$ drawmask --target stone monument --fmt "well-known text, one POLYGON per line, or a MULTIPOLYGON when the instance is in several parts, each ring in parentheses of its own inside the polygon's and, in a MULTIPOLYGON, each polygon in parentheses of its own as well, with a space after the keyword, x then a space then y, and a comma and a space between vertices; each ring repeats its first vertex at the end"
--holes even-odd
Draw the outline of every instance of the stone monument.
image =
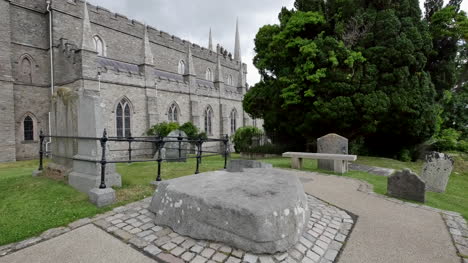
POLYGON ((404 169, 403 171, 399 171, 388 177, 387 194, 390 196, 410 200, 421 202, 425 203, 425 191, 426 187, 424 181, 415 173, 414 173, 409 169, 404 169))
POLYGON ((422 171, 421 177, 426 182, 426 190, 436 192, 445 192, 452 169, 453 169, 454 161, 451 157, 445 154, 436 152, 432 152, 426 156, 425 161, 422 171))
POLYGON ((168 136, 163 139, 165 141, 171 141, 164 144, 165 153, 165 157, 168 162, 186 162, 187 156, 189 152, 189 142, 182 142, 187 140, 187 136, 185 132, 179 130, 175 130, 170 132, 168 136), (175 137, 180 137, 182 140, 179 142, 173 142, 179 139, 175 137))
MULTIPOLYGON (((337 134, 329 134, 317 139, 317 153, 341 154, 348 154, 348 139, 337 134)), ((318 168, 323 170, 334 171, 334 160, 318 160, 318 168)), ((347 172, 348 168, 343 172, 347 172)))
POLYGON ((301 183, 298 178, 291 173, 285 171, 273 169, 249 169, 243 172, 233 173, 225 171, 218 171, 184 177, 161 182, 152 199, 149 210, 156 214, 155 224, 169 227, 179 234, 197 239, 217 241, 247 251, 255 253, 272 253, 286 251, 297 243, 309 219, 310 215, 306 196, 301 183))
POLYGON ((245 167, 246 168, 273 168, 272 164, 265 163, 257 161, 251 160, 235 159, 237 160, 231 160, 228 164, 227 170, 230 172, 243 172, 245 167))

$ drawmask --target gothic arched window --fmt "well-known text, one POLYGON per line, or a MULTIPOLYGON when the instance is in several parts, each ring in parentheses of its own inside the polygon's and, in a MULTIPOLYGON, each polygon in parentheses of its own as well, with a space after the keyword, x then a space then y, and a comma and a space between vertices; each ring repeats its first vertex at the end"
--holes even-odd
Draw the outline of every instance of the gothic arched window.
POLYGON ((237 111, 234 109, 233 109, 230 116, 231 122, 231 134, 234 134, 236 132, 237 128, 237 111))
POLYGON ((126 99, 122 99, 117 106, 116 111, 116 124, 117 136, 120 137, 130 137, 131 135, 131 115, 130 106, 127 100, 126 99))
POLYGON ((232 75, 229 75, 227 80, 227 84, 231 86, 233 86, 233 79, 232 75))
POLYGON ((178 122, 178 108, 176 104, 174 102, 170 107, 168 113, 168 118, 169 122, 178 122))
POLYGON ((32 64, 31 60, 27 57, 24 57, 21 61, 21 74, 22 78, 21 79, 26 83, 32 83, 32 64))
POLYGON ((211 81, 213 81, 213 74, 210 68, 207 68, 206 73, 206 80, 211 81))
POLYGON ((97 35, 93 37, 93 44, 94 42, 95 49, 98 54, 98 56, 106 56, 106 52, 105 47, 103 40, 97 35))
POLYGON ((184 75, 185 73, 185 64, 184 60, 180 60, 179 62, 178 69, 178 73, 184 75))
POLYGON ((29 116, 26 116, 23 121, 24 139, 24 141, 33 141, 34 139, 34 123, 33 119, 29 116))
POLYGON ((213 115, 213 111, 210 106, 208 106, 205 111, 204 115, 204 119, 205 127, 204 125, 205 131, 205 132, 207 135, 211 135, 214 133, 212 133, 213 115))

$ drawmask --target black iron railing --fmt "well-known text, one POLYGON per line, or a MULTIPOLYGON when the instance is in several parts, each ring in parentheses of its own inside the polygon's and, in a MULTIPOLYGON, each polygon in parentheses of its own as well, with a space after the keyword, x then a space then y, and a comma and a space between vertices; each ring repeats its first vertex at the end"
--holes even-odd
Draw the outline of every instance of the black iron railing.
POLYGON ((45 154, 66 159, 98 163, 101 165, 101 182, 99 188, 106 189, 105 179, 106 165, 112 163, 130 163, 153 162, 158 162, 156 181, 162 181, 161 172, 162 161, 175 161, 185 159, 196 158, 196 163, 195 174, 199 174, 203 156, 204 157, 216 156, 221 155, 224 159, 224 170, 227 166, 227 160, 229 156, 229 138, 226 134, 222 139, 200 138, 195 139, 181 136, 170 136, 162 137, 158 136, 152 137, 133 137, 130 135, 127 137, 108 137, 105 129, 102 137, 59 136, 57 135, 47 135, 40 131, 39 164, 39 170, 43 171, 43 160, 45 154), (60 139, 66 139, 99 141, 101 148, 101 160, 84 159, 78 157, 60 156, 51 152, 44 152, 44 144, 45 138, 60 139), (135 143, 152 143, 155 147, 158 158, 142 159, 132 159, 132 152, 136 149, 131 147, 135 143), (109 160, 107 154, 107 144, 110 142, 128 142, 127 156, 127 160, 109 160), (223 148, 220 152, 203 150, 203 143, 216 142, 223 143, 223 148), (190 149, 182 149, 182 143, 192 144, 196 146, 195 156, 186 156, 182 158, 182 151, 187 151, 190 149), (169 149, 178 150, 178 158, 162 158, 162 148, 169 149), (178 148, 165 148, 164 144, 178 142, 178 148))

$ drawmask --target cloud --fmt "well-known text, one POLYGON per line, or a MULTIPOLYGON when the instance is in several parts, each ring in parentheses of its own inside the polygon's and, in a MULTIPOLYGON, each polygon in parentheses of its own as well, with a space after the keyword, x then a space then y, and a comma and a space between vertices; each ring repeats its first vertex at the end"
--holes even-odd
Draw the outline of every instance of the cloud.
POLYGON ((239 0, 235 1, 203 0, 109 0, 89 0, 90 3, 95 4, 125 15, 132 19, 147 23, 153 27, 206 47, 208 43, 209 30, 211 27, 214 45, 218 43, 224 47, 230 52, 234 54, 235 29, 236 19, 239 18, 242 60, 248 65, 248 83, 252 85, 258 82, 260 77, 252 62, 254 54, 254 38, 260 27, 266 24, 277 23, 277 16, 283 5, 291 9, 295 0, 239 0))
MULTIPOLYGON (((283 6, 289 8, 293 7, 294 0, 240 0, 234 1, 220 0, 89 0, 89 2, 125 15, 132 19, 144 22, 158 29, 206 47, 208 43, 209 28, 212 28, 214 45, 218 43, 232 53, 234 52, 235 29, 236 18, 239 18, 242 60, 248 65, 248 84, 253 85, 259 81, 260 77, 252 62, 254 55, 254 38, 260 27, 267 24, 278 23, 278 14, 283 6)), ((468 3, 466 0, 462 5, 463 10, 468 11, 468 3)), ((420 0, 422 8, 424 1, 420 0)))

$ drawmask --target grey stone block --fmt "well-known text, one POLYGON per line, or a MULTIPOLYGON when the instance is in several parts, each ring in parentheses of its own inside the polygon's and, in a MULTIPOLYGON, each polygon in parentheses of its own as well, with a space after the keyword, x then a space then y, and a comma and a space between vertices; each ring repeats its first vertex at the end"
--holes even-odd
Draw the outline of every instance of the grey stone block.
POLYGON ((95 188, 91 190, 90 190, 88 194, 91 202, 99 207, 101 207, 109 205, 115 202, 116 198, 115 190, 111 189, 113 188, 108 188, 104 189, 95 188))
POLYGON ((421 202, 425 202, 425 189, 426 187, 424 181, 415 173, 414 173, 409 169, 405 169, 402 171, 397 172, 388 178, 387 192, 390 196, 394 197, 399 198, 421 202))
POLYGON ((187 159, 186 159, 189 152, 189 143, 187 142, 172 142, 178 140, 178 138, 172 138, 180 136, 185 141, 187 136, 185 132, 178 130, 173 130, 175 131, 170 132, 168 136, 163 139, 165 141, 173 141, 171 142, 166 142, 164 146, 165 150, 165 158, 166 158, 168 162, 186 162, 187 159), (180 149, 180 157, 179 154, 179 147, 180 149))
POLYGON ((297 243, 302 234, 310 215, 306 197, 302 185, 297 177, 286 171, 271 169, 250 169, 245 172, 239 173, 231 173, 224 171, 218 171, 184 177, 166 181, 160 184, 148 209, 156 214, 155 224, 168 226, 181 235, 188 236, 196 239, 213 240, 237 248, 256 253, 272 253, 285 251, 297 243))
POLYGON ((36 170, 32 172, 32 176, 34 177, 41 176, 43 172, 44 171, 38 170, 36 170))
POLYGON ((451 157, 445 154, 436 152, 432 152, 426 156, 426 160, 422 170, 421 178, 426 182, 426 190, 436 192, 445 192, 449 179, 451 173, 453 169, 454 161, 451 157))
POLYGON ((272 168, 274 167, 270 164, 252 160, 243 160, 240 159, 236 160, 232 160, 228 163, 227 170, 229 172, 243 172, 245 167, 246 168, 263 168, 267 169, 272 168))

